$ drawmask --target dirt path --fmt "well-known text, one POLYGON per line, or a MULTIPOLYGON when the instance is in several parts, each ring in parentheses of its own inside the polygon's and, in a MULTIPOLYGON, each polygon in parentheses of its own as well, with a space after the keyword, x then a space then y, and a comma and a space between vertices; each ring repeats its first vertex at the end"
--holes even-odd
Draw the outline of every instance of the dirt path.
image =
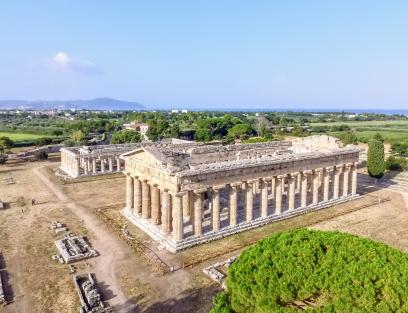
POLYGON ((121 308, 117 311, 125 313, 131 312, 135 309, 135 305, 129 302, 122 291, 116 275, 116 269, 120 268, 120 264, 125 258, 127 254, 126 248, 123 245, 116 237, 106 229, 104 224, 99 220, 87 209, 77 204, 67 197, 61 189, 53 183, 41 172, 40 168, 34 168, 33 171, 41 180, 70 211, 83 221, 84 225, 91 233, 93 247, 97 250, 100 255, 89 262, 92 266, 92 270, 95 274, 99 284, 103 286, 103 290, 105 297, 113 308, 121 308))

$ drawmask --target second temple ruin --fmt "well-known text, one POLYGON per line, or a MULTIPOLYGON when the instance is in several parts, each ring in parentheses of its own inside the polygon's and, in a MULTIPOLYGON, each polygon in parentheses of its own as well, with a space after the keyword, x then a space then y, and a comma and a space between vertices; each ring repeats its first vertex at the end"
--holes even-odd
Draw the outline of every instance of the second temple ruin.
POLYGON ((342 147, 336 138, 324 135, 307 137, 296 140, 253 144, 219 145, 205 145, 193 142, 165 142, 143 145, 122 155, 126 177, 126 207, 121 212, 133 223, 163 245, 170 251, 175 252, 185 248, 300 214, 307 211, 324 208, 357 197, 357 164, 359 160, 360 149, 355 146, 342 147))

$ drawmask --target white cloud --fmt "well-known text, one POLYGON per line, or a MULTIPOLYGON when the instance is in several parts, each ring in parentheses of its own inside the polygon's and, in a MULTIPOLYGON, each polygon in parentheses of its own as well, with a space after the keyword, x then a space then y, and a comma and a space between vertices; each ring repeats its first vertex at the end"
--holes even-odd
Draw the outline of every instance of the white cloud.
POLYGON ((95 64, 88 60, 84 60, 78 59, 73 58, 64 52, 59 52, 51 58, 51 65, 53 69, 61 71, 66 71, 75 72, 83 74, 94 75, 99 75, 104 73, 98 68, 95 64))

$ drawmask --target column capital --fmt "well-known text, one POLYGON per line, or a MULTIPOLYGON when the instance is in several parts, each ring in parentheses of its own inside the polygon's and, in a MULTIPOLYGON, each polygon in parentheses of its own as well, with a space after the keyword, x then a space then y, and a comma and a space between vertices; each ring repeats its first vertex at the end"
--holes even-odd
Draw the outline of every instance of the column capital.
POLYGON ((302 173, 304 175, 308 175, 312 174, 312 170, 303 170, 302 173))
POLYGON ((324 169, 322 168, 316 168, 318 169, 314 169, 315 174, 317 171, 317 173, 322 172, 323 172, 324 169))
POLYGON ((344 164, 340 165, 336 165, 335 168, 336 172, 342 172, 344 167, 344 164))
POLYGON ((247 180, 246 183, 249 184, 253 184, 258 182, 260 180, 258 179, 249 179, 251 180, 247 180))
POLYGON ((208 190, 206 189, 208 188, 203 188, 199 189, 193 190, 193 193, 198 194, 200 194, 208 190))
POLYGON ((219 191, 221 189, 225 188, 225 185, 215 185, 217 186, 213 186, 211 189, 214 191, 219 191))
POLYGON ((291 178, 296 178, 299 174, 299 172, 295 172, 288 174, 291 178))
POLYGON ((168 192, 171 196, 176 197, 182 197, 188 193, 185 191, 173 192, 166 190, 166 192, 168 192))
POLYGON ((269 182, 273 180, 275 178, 272 176, 268 176, 270 177, 265 177, 260 179, 265 182, 269 182))
POLYGON ((238 182, 234 183, 230 183, 229 186, 234 189, 238 188, 238 187, 242 186, 242 183, 236 183, 238 182))
POLYGON ((353 165, 353 163, 347 163, 346 165, 345 163, 345 167, 348 169, 350 169, 353 165))
POLYGON ((286 175, 277 175, 276 177, 279 179, 284 179, 286 175))
POLYGON ((327 166, 329 167, 325 167, 324 170, 327 172, 332 172, 334 170, 334 166, 327 166))

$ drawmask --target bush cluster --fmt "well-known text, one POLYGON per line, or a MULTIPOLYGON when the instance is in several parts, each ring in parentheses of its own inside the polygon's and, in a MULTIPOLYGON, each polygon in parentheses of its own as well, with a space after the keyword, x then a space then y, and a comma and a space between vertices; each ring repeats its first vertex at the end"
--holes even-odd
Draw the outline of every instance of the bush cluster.
POLYGON ((408 255, 381 243, 338 232, 328 232, 300 229, 276 234, 259 242, 245 251, 230 267, 227 280, 228 291, 215 296, 212 313, 263 313, 270 312, 291 313, 303 311, 311 313, 336 312, 352 313, 353 312, 366 313, 408 312, 408 255))

